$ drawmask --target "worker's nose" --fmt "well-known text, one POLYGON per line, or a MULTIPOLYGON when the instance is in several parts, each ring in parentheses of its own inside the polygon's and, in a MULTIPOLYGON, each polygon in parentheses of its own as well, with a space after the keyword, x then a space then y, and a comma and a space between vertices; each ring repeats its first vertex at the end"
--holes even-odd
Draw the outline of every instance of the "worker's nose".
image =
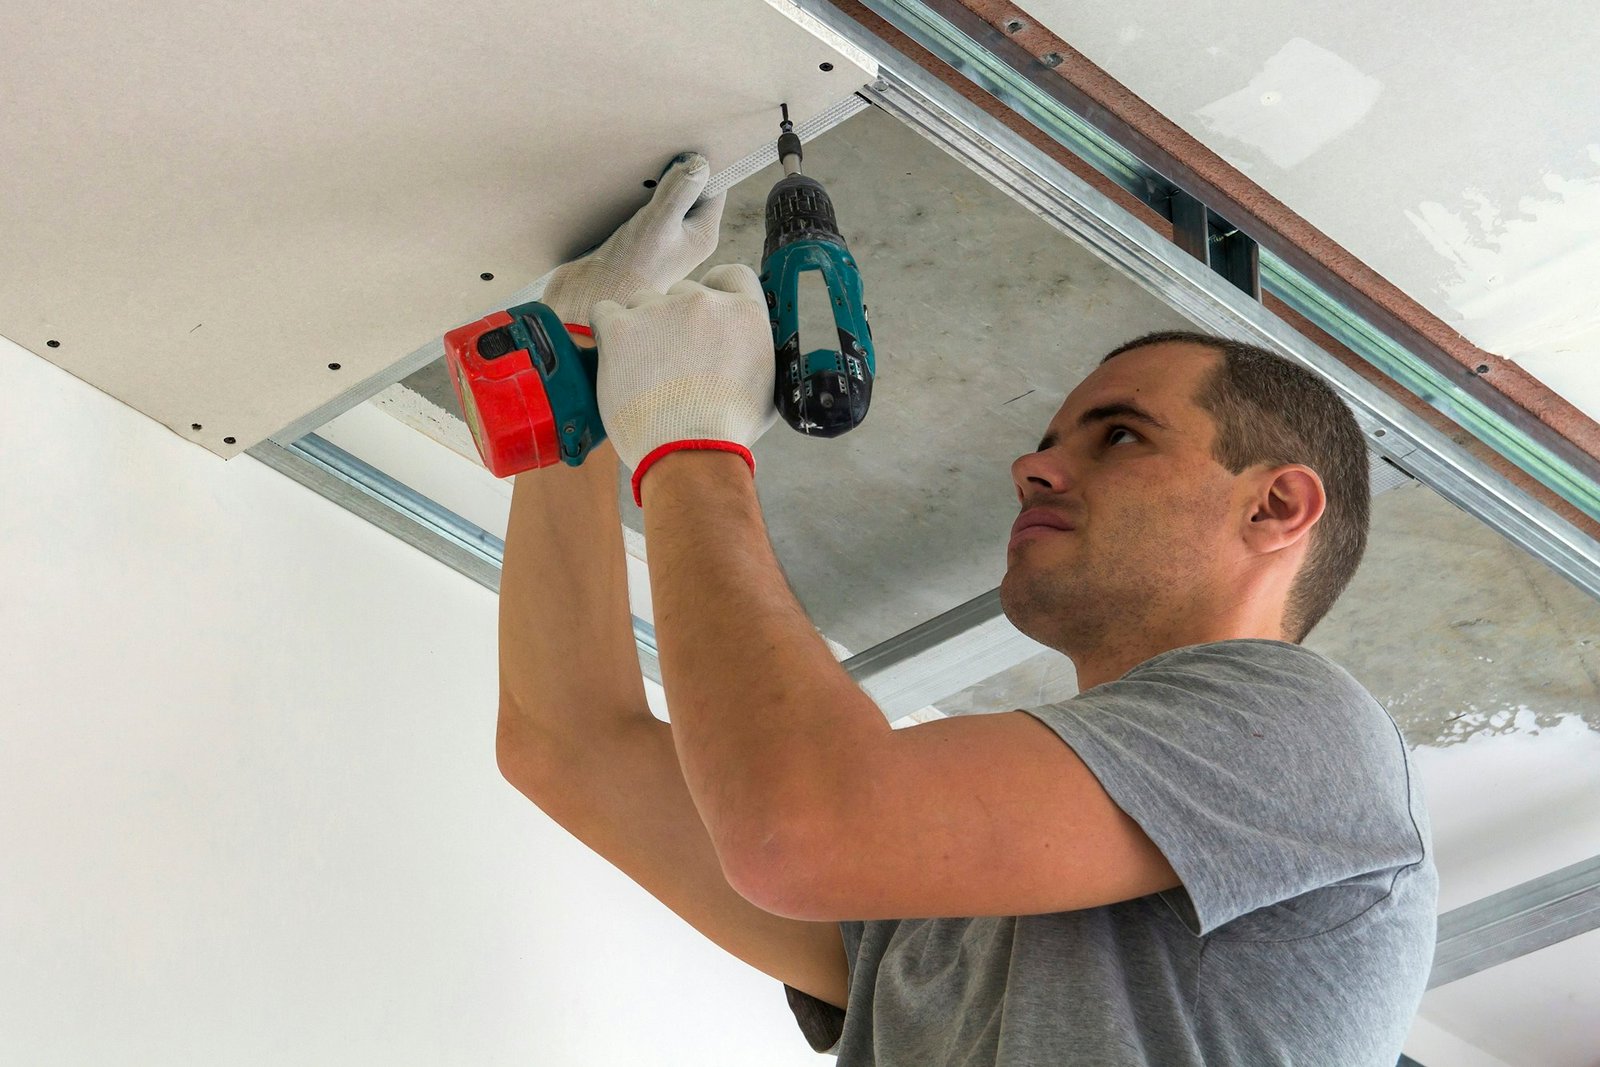
POLYGON ((1034 452, 1022 455, 1014 461, 1011 468, 1012 478, 1020 505, 1047 492, 1061 493, 1067 490, 1074 483, 1074 478, 1059 450, 1051 449, 1041 452, 1034 452))

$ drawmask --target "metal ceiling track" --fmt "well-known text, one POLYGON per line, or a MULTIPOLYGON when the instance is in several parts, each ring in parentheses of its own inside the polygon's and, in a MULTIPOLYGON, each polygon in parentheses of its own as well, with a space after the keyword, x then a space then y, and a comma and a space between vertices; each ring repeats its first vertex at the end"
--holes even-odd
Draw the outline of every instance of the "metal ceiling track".
MULTIPOLYGON (((1171 183, 1153 189, 1150 169, 1057 103, 1048 115, 1007 87, 997 61, 922 4, 905 0, 866 0, 868 6, 1131 191, 1167 201, 1166 215, 1187 211, 1192 225, 1189 251, 1174 244, 824 0, 790 0, 880 62, 881 78, 861 94, 956 156, 1049 223, 1077 240, 1206 330, 1266 347, 1318 372, 1351 405, 1374 453, 1480 519, 1587 591, 1600 598, 1600 547, 1538 501, 1473 457, 1251 299, 1261 290, 1272 291, 1306 317, 1510 457, 1518 448, 1560 475, 1560 460, 1490 411, 1468 419, 1471 400, 1418 361, 1409 370, 1404 350, 1265 250, 1238 245, 1196 258, 1205 246, 1234 239, 1225 222, 1204 206, 1177 200, 1171 183)), ((314 434, 302 420, 249 451, 252 456, 387 530, 496 592, 504 542, 314 434)), ((893 722, 1035 655, 1042 648, 1008 625, 996 589, 845 661, 843 665, 893 722)), ((1494 897, 1457 911, 1440 944, 1490 965, 1596 925, 1597 909, 1571 916, 1570 869, 1519 888, 1516 901, 1494 897), (1511 928, 1541 927, 1543 934, 1523 938, 1511 928)), ((1562 477, 1531 474, 1600 519, 1600 490, 1570 467, 1562 477)), ((660 683, 654 629, 636 617, 632 624, 644 674, 660 683)), ((365 382, 335 409, 318 409, 318 426, 383 386, 365 382)), ((1600 872, 1587 871, 1584 893, 1593 895, 1600 872)))
MULTIPOLYGON (((249 455, 498 594, 504 554, 504 541, 316 434, 311 432, 285 446, 268 439, 246 451, 249 455)), ((631 621, 644 675, 661 684, 654 626, 635 616, 631 621)))
POLYGON ((1429 990, 1600 927, 1600 857, 1593 857, 1445 913, 1440 917, 1434 962, 1428 983, 1429 990))

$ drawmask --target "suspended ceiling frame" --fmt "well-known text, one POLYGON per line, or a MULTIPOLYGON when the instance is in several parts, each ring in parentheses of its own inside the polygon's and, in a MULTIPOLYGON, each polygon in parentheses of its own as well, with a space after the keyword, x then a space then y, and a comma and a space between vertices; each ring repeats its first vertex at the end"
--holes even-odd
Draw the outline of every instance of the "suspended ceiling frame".
MULTIPOLYGON (((1393 383, 1375 382, 1324 350, 1093 185, 824 0, 795 0, 799 7, 879 62, 879 80, 861 89, 861 97, 890 112, 969 165, 1040 217, 1080 242, 1206 330, 1265 346, 1318 372, 1350 404, 1373 452, 1495 529, 1591 594, 1600 599, 1600 546, 1543 500, 1439 430, 1422 412, 1391 395, 1393 383)), ((379 525, 491 589, 498 590, 502 541, 309 431, 440 355, 431 345, 249 450, 250 455, 379 525)), ((1038 651, 1003 619, 997 590, 993 590, 847 660, 842 665, 893 721, 1024 660, 1038 651)), ((1442 915, 1432 988, 1600 926, 1600 858, 1552 873, 1442 915)), ((653 626, 634 617, 635 638, 646 675, 660 682, 653 626)), ((801 130, 813 137, 857 109, 847 103, 801 130)), ((717 178, 721 189, 754 169, 751 158, 717 178)), ((536 298, 544 279, 519 293, 519 299, 536 298)), ((908 6, 884 0, 875 7, 908 6)))
POLYGON ((1600 538, 1600 425, 1515 364, 1477 347, 1045 28, 1022 8, 1003 0, 792 0, 799 6, 845 14, 899 48, 929 72, 1017 131, 1163 235, 1184 244, 1170 195, 1196 201, 1236 233, 1260 246, 1261 293, 1254 294, 1298 328, 1328 334, 1329 350, 1412 406, 1435 427, 1453 433, 1458 425, 1483 442, 1457 440, 1595 538, 1600 538))

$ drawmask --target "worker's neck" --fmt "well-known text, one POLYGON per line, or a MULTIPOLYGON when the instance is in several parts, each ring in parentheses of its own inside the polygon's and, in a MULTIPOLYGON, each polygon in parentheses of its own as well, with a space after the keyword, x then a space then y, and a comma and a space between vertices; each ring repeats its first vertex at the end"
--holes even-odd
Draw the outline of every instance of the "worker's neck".
POLYGON ((1080 692, 1120 678, 1133 668, 1160 654, 1176 649, 1228 640, 1243 639, 1290 640, 1283 632, 1278 609, 1268 611, 1241 604, 1236 610, 1212 613, 1193 619, 1168 619, 1163 626, 1150 620, 1118 632, 1103 632, 1089 646, 1063 650, 1074 663, 1080 692))

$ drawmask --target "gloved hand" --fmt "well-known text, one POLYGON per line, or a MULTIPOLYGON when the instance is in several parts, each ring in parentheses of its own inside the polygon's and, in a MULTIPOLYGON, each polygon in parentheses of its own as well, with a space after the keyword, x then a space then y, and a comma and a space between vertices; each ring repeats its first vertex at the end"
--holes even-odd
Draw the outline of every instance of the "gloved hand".
POLYGON ((597 248, 555 270, 540 299, 566 322, 588 326, 594 305, 601 300, 623 301, 639 290, 663 291, 686 276, 715 250, 726 194, 695 203, 711 177, 708 160, 698 153, 686 152, 677 157, 660 180, 650 201, 597 248))
POLYGON ((597 379, 597 401, 601 419, 621 461, 633 470, 634 501, 641 507, 640 480, 653 461, 682 447, 719 448, 740 454, 755 472, 750 446, 779 419, 774 394, 776 367, 767 307, 757 274, 746 265, 728 264, 709 269, 700 282, 681 281, 662 292, 639 292, 624 305, 604 300, 595 307, 591 318, 600 348, 597 379))

